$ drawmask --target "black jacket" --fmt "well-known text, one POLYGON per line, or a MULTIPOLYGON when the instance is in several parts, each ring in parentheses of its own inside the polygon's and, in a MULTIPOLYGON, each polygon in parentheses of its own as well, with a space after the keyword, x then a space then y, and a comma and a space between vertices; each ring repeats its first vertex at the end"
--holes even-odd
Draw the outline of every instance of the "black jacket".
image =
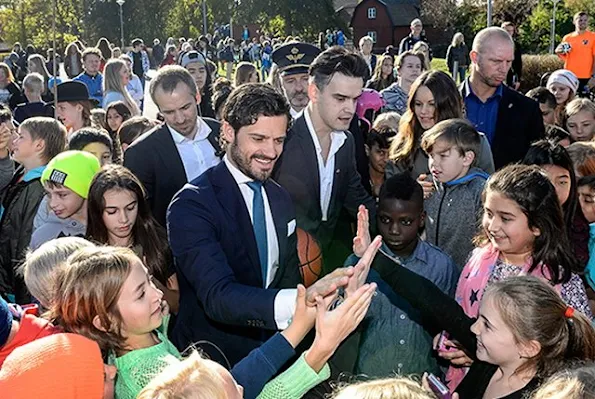
MULTIPOLYGON (((375 223, 375 201, 366 191, 363 186, 356 165, 356 152, 354 138, 350 132, 344 132, 347 136, 346 140, 335 156, 335 171, 328 212, 327 221, 322 221, 322 214, 320 202, 320 183, 317 157, 315 147, 303 114, 296 120, 288 133, 283 152, 275 167, 273 178, 289 192, 296 208, 296 216, 297 226, 311 233, 322 245, 325 262, 328 257, 325 252, 336 237, 336 228, 342 209, 346 210, 352 217, 356 217, 359 204, 363 204, 369 209, 371 222, 375 223)), ((333 264, 331 270, 341 264, 333 264)))
MULTIPOLYGON (((544 137, 545 132, 542 115, 537 102, 503 85, 503 90, 502 97, 499 104, 495 135, 491 145, 492 152, 495 168, 497 170, 509 164, 518 162, 522 160, 530 147, 531 143, 544 137)), ((458 87, 464 100, 467 95, 465 81, 458 87)))
POLYGON ((45 193, 39 178, 26 181, 20 180, 24 174, 24 167, 19 167, 16 171, 13 178, 2 195, 2 205, 4 209, 0 223, 0 295, 5 297, 8 293, 15 294, 16 302, 21 304, 30 303, 30 297, 22 279, 15 276, 15 270, 23 260, 30 243, 33 226, 33 221, 45 193))
MULTIPOLYGON (((492 364, 478 360, 476 356, 477 338, 471 331, 471 327, 477 319, 468 317, 461 306, 452 298, 445 294, 429 280, 402 266, 379 251, 373 263, 373 267, 387 284, 391 286, 395 293, 403 298, 420 313, 422 325, 432 336, 443 330, 448 332, 452 338, 458 341, 474 361, 467 374, 455 391, 459 394, 460 399, 481 399, 498 367, 492 364)), ((523 399, 539 385, 539 378, 535 377, 524 387, 501 398, 503 399, 523 399)))
POLYGON ((522 50, 519 44, 515 41, 514 59, 511 67, 508 73, 507 78, 507 85, 512 86, 515 80, 518 82, 522 79, 522 50))
MULTIPOLYGON (((176 192, 180 190, 187 182, 187 178, 183 163, 169 129, 165 123, 147 132, 134 141, 124 154, 124 166, 131 170, 144 185, 153 215, 162 226, 166 227, 166 212, 170 202, 176 192)), ((219 143, 219 136, 220 124, 216 120, 208 118, 202 118, 212 130, 208 137, 209 141, 218 157, 222 157, 223 153, 219 143)))

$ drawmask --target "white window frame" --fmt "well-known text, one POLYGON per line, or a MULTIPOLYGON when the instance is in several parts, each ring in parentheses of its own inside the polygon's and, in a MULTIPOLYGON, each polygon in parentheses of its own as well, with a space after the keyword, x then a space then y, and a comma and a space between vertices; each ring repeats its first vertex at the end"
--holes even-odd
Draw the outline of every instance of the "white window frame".
POLYGON ((375 31, 369 31, 368 33, 367 31, 367 36, 370 36, 372 39, 374 44, 375 43, 377 42, 377 32, 375 31))
POLYGON ((367 9, 367 10, 368 19, 376 19, 376 15, 377 15, 375 7, 371 7, 367 9))

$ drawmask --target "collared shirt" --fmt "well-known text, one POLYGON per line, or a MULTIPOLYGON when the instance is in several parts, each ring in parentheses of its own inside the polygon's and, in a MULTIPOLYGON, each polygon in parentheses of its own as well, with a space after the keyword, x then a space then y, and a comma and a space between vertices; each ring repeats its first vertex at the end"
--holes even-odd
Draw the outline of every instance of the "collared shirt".
POLYGON ((290 114, 293 119, 294 120, 295 120, 302 114, 303 110, 299 111, 296 110, 292 107, 290 107, 290 114))
POLYGON ((326 163, 324 161, 322 150, 320 143, 312 122, 310 115, 310 111, 307 106, 304 112, 303 110, 306 123, 315 147, 318 165, 320 188, 320 203, 322 215, 322 221, 328 221, 328 212, 332 193, 335 170, 335 155, 344 144, 347 137, 343 131, 335 131, 331 132, 331 144, 326 163))
MULTIPOLYGON (((363 323, 367 323, 360 342, 356 373, 362 373, 372 377, 386 377, 396 374, 416 374, 428 371, 436 373, 440 371, 432 350, 432 338, 418 322, 420 316, 404 299, 394 293, 391 287, 386 284, 375 271, 371 269, 367 282, 377 282, 379 295, 375 296, 363 323)), ((439 249, 420 239, 413 253, 408 259, 396 257, 384 243, 381 250, 401 261, 403 266, 433 282, 444 293, 453 297, 458 279, 458 270, 451 258, 439 249)), ((356 264, 358 258, 353 255, 344 263, 348 265, 356 264)))
POLYGON ((171 134, 180 155, 186 174, 188 181, 192 181, 208 169, 216 165, 220 162, 220 158, 215 155, 215 150, 207 138, 211 132, 210 127, 201 118, 197 118, 198 131, 193 139, 187 138, 168 125, 171 134))
MULTIPOLYGON (((265 286, 268 287, 274 279, 279 267, 279 252, 278 239, 268 197, 266 191, 263 186, 262 190, 265 213, 267 236, 268 259, 267 272, 267 280, 265 286)), ((275 320, 279 329, 283 329, 287 327, 295 309, 295 301, 297 293, 295 289, 280 290, 275 299, 274 308, 275 320)), ((234 166, 226 154, 223 159, 232 176, 238 185, 253 224, 253 203, 254 193, 247 183, 254 181, 234 166)))
POLYGON ((466 118, 473 123, 477 130, 485 134, 490 144, 492 144, 495 136, 499 105, 502 98, 503 92, 502 84, 496 89, 495 93, 484 102, 473 93, 471 86, 469 83, 469 78, 467 78, 464 83, 467 94, 464 100, 466 109, 466 118))

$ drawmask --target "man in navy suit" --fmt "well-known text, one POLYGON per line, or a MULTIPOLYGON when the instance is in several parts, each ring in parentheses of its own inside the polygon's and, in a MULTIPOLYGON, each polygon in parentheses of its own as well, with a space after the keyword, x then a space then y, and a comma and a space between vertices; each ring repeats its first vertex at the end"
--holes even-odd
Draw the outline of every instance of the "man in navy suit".
MULTIPOLYGON (((295 213, 290 195, 275 182, 269 179, 276 161, 282 152, 290 117, 289 106, 283 96, 267 85, 259 84, 247 84, 235 90, 227 101, 223 113, 222 135, 229 144, 223 161, 186 185, 174 197, 168 211, 167 220, 170 244, 175 258, 180 290, 180 310, 172 334, 172 340, 182 351, 195 342, 206 341, 216 345, 233 365, 262 343, 275 331, 286 328, 294 312, 297 285, 301 280, 298 263, 295 213)), ((336 275, 319 281, 307 289, 311 304, 315 295, 325 296, 335 290, 337 280, 345 285, 347 279, 336 275)), ((212 345, 200 345, 213 359, 221 359, 212 345)))

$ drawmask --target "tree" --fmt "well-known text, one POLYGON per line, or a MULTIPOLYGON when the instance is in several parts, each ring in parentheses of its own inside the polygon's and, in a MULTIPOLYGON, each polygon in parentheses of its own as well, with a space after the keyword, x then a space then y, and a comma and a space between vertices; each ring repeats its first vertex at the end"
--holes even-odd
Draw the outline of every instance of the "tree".
MULTIPOLYGON (((549 50, 551 39, 550 35, 551 29, 550 21, 552 17, 553 7, 551 2, 543 2, 533 9, 529 16, 519 27, 519 42, 526 53, 531 53, 535 54, 542 53, 547 53, 549 50)), ((573 30, 572 21, 572 17, 569 11, 561 1, 557 6, 556 15, 556 23, 555 42, 559 43, 563 35, 573 30)))

